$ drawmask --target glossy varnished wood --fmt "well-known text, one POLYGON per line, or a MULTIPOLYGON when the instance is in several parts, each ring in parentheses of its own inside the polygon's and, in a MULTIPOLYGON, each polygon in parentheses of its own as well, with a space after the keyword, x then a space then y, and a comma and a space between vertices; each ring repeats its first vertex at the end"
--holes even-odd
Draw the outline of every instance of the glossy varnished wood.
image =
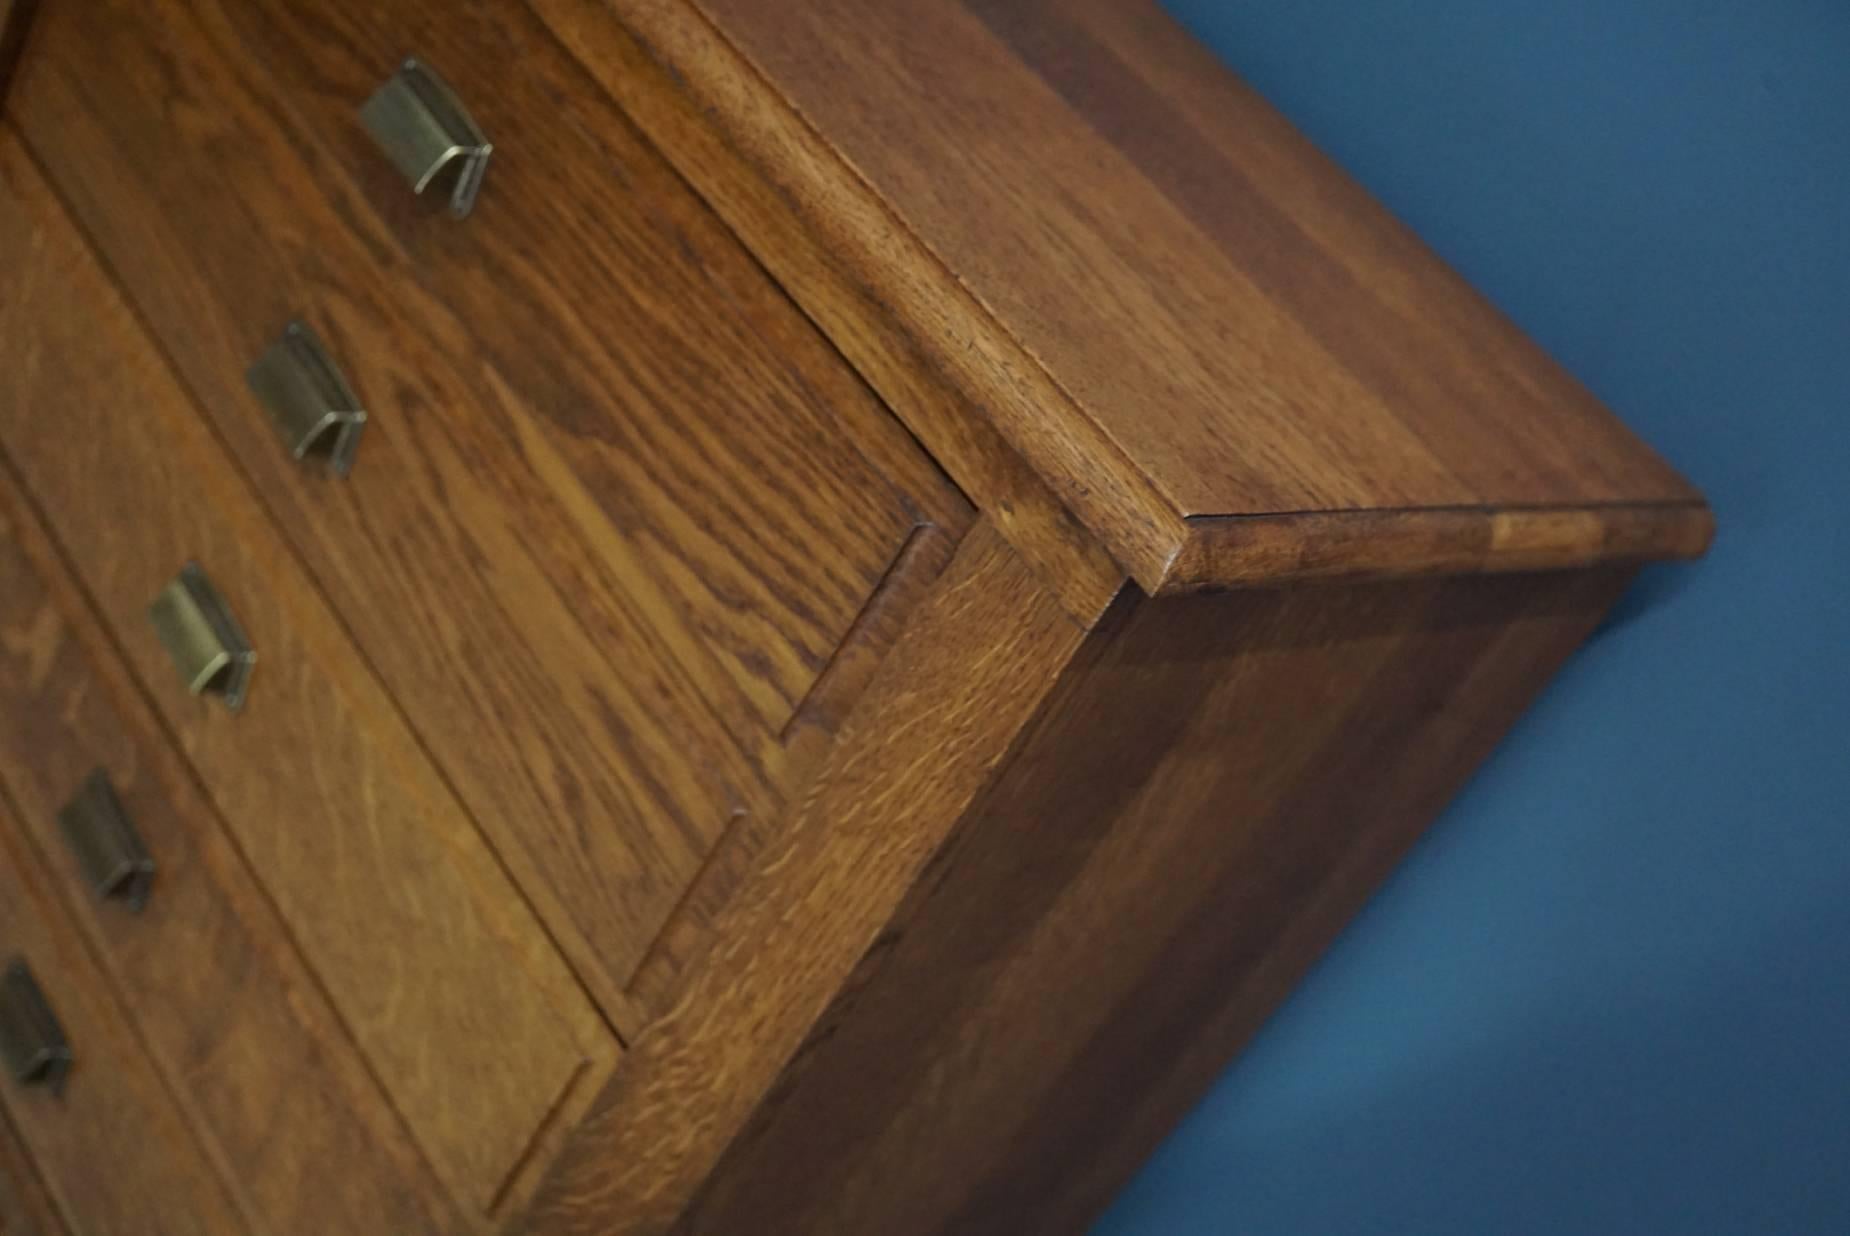
POLYGON ((446 1236, 465 1227, 314 978, 303 966, 256 873, 248 868, 152 716, 77 587, 55 570, 55 551, 26 511, 23 495, 0 478, 0 797, 11 803, 41 862, 34 879, 59 891, 124 1002, 169 1087, 265 1232, 303 1234, 382 1228, 406 1236, 446 1236), (104 770, 158 867, 154 894, 139 914, 93 896, 71 860, 57 816, 86 776, 104 770))
POLYGON ((550 1236, 667 1232, 796 1053, 833 994, 871 948, 942 840, 990 777, 1010 742, 1083 640, 1083 633, 995 530, 984 522, 968 535, 939 588, 918 612, 831 752, 825 769, 718 920, 715 944, 672 1008, 639 1039, 519 1230, 550 1236))
POLYGON ((453 795, 431 767, 395 707, 32 168, 15 141, 0 140, 0 263, 10 274, 0 309, 0 361, 10 378, 0 409, 0 449, 172 733, 201 774, 203 785, 440 1176, 474 1216, 504 1205, 541 1165, 528 1154, 536 1138, 574 1115, 615 1061, 617 1044, 453 795), (146 616, 149 602, 189 558, 205 566, 259 650, 250 702, 236 715, 214 700, 188 697, 146 616))
POLYGON ((31 1156, 46 1191, 71 1232, 85 1236, 167 1236, 171 1233, 240 1234, 259 1230, 236 1206, 225 1185, 180 1115, 77 930, 65 918, 56 893, 37 868, 12 805, 0 797, 0 958, 23 957, 30 965, 71 1046, 75 1060, 62 1095, 0 1079, 0 1108, 31 1156))
POLYGON ((1126 599, 1093 636, 999 776, 951 835, 675 1231, 716 1235, 741 1231, 900 1236, 1079 1233, 1265 1018, 1626 585, 1625 571, 1234 594, 1208 599, 1126 599))
POLYGON ((1254 1030, 1622 589, 1632 560, 1700 553, 1711 523, 1698 494, 1148 0, 407 0, 403 3, 50 1, 15 78, 0 142, 0 479, 32 580, 0 612, 0 800, 26 812, 20 855, 67 879, 44 808, 86 761, 110 767, 176 867, 142 937, 58 881, 21 929, 62 908, 146 1053, 142 1066, 237 1215, 263 1230, 519 1231, 527 1236, 835 1236, 1077 1232, 1254 1030), (414 198, 357 124, 358 104, 406 52, 428 58, 457 88, 499 147, 471 219, 414 198), (241 377, 248 360, 296 314, 327 336, 375 417, 353 478, 335 481, 286 461, 241 377), (260 647, 251 708, 238 719, 180 696, 140 609, 183 557, 202 558, 260 647), (305 1181, 333 1173, 343 1145, 367 1165, 320 1213, 305 1181), (265 1145, 260 1113, 301 1123, 301 1139, 265 1145))
POLYGON ((170 13, 110 3, 58 6, 45 14, 15 96, 17 121, 227 442, 588 986, 626 1033, 640 1020, 624 990, 736 817, 772 817, 792 777, 781 737, 918 526, 960 530, 963 502, 727 233, 531 22, 504 5, 449 11, 454 29, 414 6, 317 12, 291 6, 195 4, 170 13), (356 122, 363 94, 393 67, 397 39, 426 42, 506 139, 475 217, 461 224, 413 202, 356 122), (354 476, 338 485, 288 462, 243 383, 243 366, 296 313, 327 337, 374 415, 354 476))
MULTIPOLYGON (((1478 569, 1498 570, 1694 552, 1706 544, 1710 520, 1699 496, 1500 315, 1150 3, 843 0, 766 7, 751 0, 534 0, 556 29, 592 64, 618 40, 605 27, 619 21, 665 69, 663 85, 688 92, 779 193, 728 215, 763 250, 784 228, 753 213, 780 209, 825 216, 859 282, 883 308, 888 350, 921 350, 958 385, 1147 590, 1159 592, 1290 578, 1295 554, 1243 552, 1250 527, 1229 517, 1310 518, 1302 536, 1322 534, 1325 513, 1389 511, 1406 520, 1465 512, 1543 531, 1424 534, 1351 544, 1352 574, 1387 575, 1450 569, 1457 539, 1485 545, 1478 569), (1557 511, 1574 512, 1580 536, 1559 542, 1557 511), (1602 521, 1616 507, 1635 531, 1611 536, 1602 521), (1421 553, 1439 543, 1444 563, 1421 553)), ((717 200, 732 168, 708 162, 682 165, 717 200)), ((638 112, 646 124, 675 110, 660 105, 638 112)))

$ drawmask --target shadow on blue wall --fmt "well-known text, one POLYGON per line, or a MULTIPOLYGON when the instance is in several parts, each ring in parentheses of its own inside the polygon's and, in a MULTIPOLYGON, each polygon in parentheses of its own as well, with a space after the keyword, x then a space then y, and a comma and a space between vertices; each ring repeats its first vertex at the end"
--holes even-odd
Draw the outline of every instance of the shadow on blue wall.
POLYGON ((1320 968, 1104 1218, 1095 1236, 1189 1233, 1850 1233, 1850 330, 1850 4, 1842 0, 1540 0, 1170 0, 1171 9, 1709 494, 1722 527, 1713 555, 1694 567, 1653 569, 1616 621, 1577 660, 1320 968))

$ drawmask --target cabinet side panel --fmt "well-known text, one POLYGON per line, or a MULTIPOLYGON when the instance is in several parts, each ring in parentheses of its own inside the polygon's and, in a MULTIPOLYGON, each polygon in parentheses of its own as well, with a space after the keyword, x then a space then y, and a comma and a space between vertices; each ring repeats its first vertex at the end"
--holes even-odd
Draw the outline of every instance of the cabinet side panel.
POLYGON ((1135 603, 1098 629, 1023 744, 949 840, 683 1219, 683 1233, 1057 1233, 1081 1230, 1279 1002, 1622 591, 1626 571, 1227 594, 1135 603))

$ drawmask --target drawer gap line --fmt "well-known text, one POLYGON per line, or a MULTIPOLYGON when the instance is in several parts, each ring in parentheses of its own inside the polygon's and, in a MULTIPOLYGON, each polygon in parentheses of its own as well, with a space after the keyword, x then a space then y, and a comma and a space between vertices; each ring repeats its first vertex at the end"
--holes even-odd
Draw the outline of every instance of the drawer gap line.
MULTIPOLYGON (((138 730, 151 732, 171 755, 154 757, 152 775, 164 781, 163 766, 175 769, 210 814, 209 827, 216 827, 244 872, 249 889, 262 901, 311 988, 431 1179, 444 1180, 391 1089, 358 1038, 350 1021, 266 885, 254 875, 257 869, 165 718, 152 700, 88 588, 70 564, 66 551, 58 544, 35 497, 24 486, 10 457, 0 450, 0 509, 12 515, 19 541, 57 603, 80 650, 97 666, 99 679, 138 730), (80 606, 82 612, 73 618, 71 608, 80 606)), ((113 993, 120 999, 113 968, 104 966, 113 993)), ((0 794, 11 806, 11 793, 0 785, 0 794)), ((166 1085, 166 1072, 157 1065, 156 1070, 166 1085)), ((217 1155, 208 1156, 217 1168, 217 1155)))

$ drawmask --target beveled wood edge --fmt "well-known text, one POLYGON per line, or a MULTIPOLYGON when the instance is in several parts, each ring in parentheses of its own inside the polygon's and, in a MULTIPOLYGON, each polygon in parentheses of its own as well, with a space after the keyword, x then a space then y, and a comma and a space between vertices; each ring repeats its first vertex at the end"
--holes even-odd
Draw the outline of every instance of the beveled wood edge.
MULTIPOLYGON (((1115 566, 1151 595, 1316 581, 1553 569, 1699 555, 1714 525, 1705 505, 1678 504, 1626 507, 1428 508, 1244 515, 1183 513, 999 321, 983 308, 882 197, 691 0, 533 0, 542 18, 890 404, 896 414, 1042 572, 1076 563, 1043 554, 1043 528, 1065 517, 1079 524, 1115 566), (991 446, 1011 452, 1041 483, 1033 491, 998 494, 961 461, 970 449, 977 419, 991 446), (1064 508, 1030 526, 1020 516, 1039 499, 1064 508), (796 267, 805 259, 832 267, 826 277, 796 267), (945 397, 920 402, 919 390, 935 385, 945 397), (802 242, 803 258, 788 256, 794 239, 802 242)), ((1095 619, 1097 599, 1110 595, 1088 562, 1075 617, 1095 619)))
POLYGON ((1198 516, 1187 519, 1188 539, 1152 590, 1159 595, 1292 583, 1399 579, 1426 576, 1565 570, 1658 559, 1693 559, 1708 551, 1716 525, 1706 502, 1515 508, 1420 508, 1404 510, 1327 511, 1258 516, 1198 516))

